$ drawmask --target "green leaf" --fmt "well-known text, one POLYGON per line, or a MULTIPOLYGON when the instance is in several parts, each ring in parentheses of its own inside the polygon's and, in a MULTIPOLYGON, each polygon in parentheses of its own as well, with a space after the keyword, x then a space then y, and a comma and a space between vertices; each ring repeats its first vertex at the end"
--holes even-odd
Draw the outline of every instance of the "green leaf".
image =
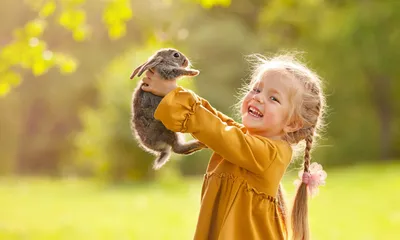
POLYGON ((43 17, 47 17, 53 14, 56 8, 56 5, 54 1, 50 1, 46 3, 41 9, 39 13, 39 16, 43 17))
POLYGON ((63 26, 68 29, 70 29, 70 23, 72 20, 72 16, 71 11, 67 11, 67 10, 62 12, 58 19, 59 24, 63 26))
POLYGON ((85 41, 83 40, 87 39, 89 33, 88 28, 87 26, 79 26, 78 28, 73 31, 73 36, 74 40, 79 41, 77 42, 85 41))
POLYGON ((76 28, 77 27, 82 24, 86 21, 86 13, 85 11, 81 9, 78 9, 73 11, 73 21, 74 19, 73 24, 76 28))
POLYGON ((77 66, 75 62, 71 60, 66 62, 61 66, 61 72, 64 73, 71 73, 75 72, 77 66))
POLYGON ((120 8, 118 10, 118 16, 119 16, 121 20, 127 20, 131 19, 133 14, 132 15, 132 10, 129 4, 129 2, 124 3, 126 4, 121 4, 120 8))
POLYGON ((58 21, 60 25, 61 25, 68 29, 73 30, 77 28, 81 25, 85 23, 86 19, 86 13, 85 11, 81 9, 76 9, 78 10, 72 9, 74 10, 67 10, 63 12, 62 13, 60 16, 58 21))
POLYGON ((74 59, 62 54, 56 56, 56 62, 60 69, 60 72, 64 74, 74 73, 77 67, 77 63, 74 59))
POLYGON ((131 18, 132 18, 132 10, 129 1, 125 0, 114 0, 110 1, 104 9, 102 18, 104 22, 108 28, 110 39, 116 39, 120 38, 125 35, 126 29, 125 22, 131 18))
POLYGON ((124 36, 126 32, 126 28, 125 24, 121 24, 122 23, 118 24, 114 24, 114 25, 110 27, 109 31, 109 35, 111 39, 118 39, 123 36, 124 36))
POLYGON ((102 17, 104 22, 109 25, 113 24, 114 23, 118 20, 118 16, 115 13, 111 7, 107 7, 104 12, 102 17))
POLYGON ((231 4, 231 0, 197 0, 203 8, 209 9, 213 7, 218 5, 220 6, 227 7, 231 4))
POLYGON ((0 82, 0 96, 4 96, 9 93, 10 89, 10 85, 6 82, 0 82))
POLYGON ((5 72, 10 66, 10 64, 6 61, 0 61, 0 73, 3 72, 5 72))
POLYGON ((1 51, 1 55, 0 55, 2 59, 6 59, 10 65, 18 64, 21 58, 21 53, 24 45, 18 42, 15 42, 4 47, 1 51))
POLYGON ((35 76, 39 76, 43 74, 47 71, 47 67, 45 61, 42 59, 37 59, 33 64, 32 68, 32 72, 34 75, 35 76))
POLYGON ((28 37, 36 37, 41 36, 47 24, 46 21, 39 19, 35 19, 35 20, 28 22, 25 27, 25 31, 28 37))

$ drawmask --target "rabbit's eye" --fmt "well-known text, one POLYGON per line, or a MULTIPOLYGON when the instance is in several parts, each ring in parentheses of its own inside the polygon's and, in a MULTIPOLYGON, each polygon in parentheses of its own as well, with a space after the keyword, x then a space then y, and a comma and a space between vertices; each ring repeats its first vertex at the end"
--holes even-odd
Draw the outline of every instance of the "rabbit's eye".
POLYGON ((175 52, 173 56, 176 58, 180 57, 180 54, 176 52, 176 54, 175 52))

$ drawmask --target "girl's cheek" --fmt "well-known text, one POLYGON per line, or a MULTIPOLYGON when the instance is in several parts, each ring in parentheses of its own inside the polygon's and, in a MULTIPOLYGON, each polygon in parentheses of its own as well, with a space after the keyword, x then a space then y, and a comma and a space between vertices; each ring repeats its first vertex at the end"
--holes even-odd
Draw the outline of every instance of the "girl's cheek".
POLYGON ((248 105, 249 101, 250 101, 251 97, 250 95, 246 95, 246 97, 244 99, 242 106, 244 106, 248 105))
POLYGON ((270 107, 272 106, 269 106, 269 110, 265 112, 264 113, 264 119, 268 121, 273 121, 276 117, 273 110, 272 112, 270 107))

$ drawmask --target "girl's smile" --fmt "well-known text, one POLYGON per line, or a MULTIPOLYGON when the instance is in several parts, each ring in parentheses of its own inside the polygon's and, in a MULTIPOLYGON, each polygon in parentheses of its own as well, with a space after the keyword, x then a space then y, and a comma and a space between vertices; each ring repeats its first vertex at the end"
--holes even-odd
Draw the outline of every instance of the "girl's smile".
POLYGON ((248 109, 248 112, 252 117, 257 118, 262 118, 264 116, 261 112, 257 107, 253 106, 250 105, 248 109))

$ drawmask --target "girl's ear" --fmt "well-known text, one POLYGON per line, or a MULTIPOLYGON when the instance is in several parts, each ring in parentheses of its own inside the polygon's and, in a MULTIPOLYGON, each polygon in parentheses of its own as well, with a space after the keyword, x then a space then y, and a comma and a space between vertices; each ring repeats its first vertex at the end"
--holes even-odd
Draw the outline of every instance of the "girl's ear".
POLYGON ((302 128, 303 128, 304 125, 303 120, 302 122, 299 118, 295 118, 297 119, 294 119, 285 126, 283 130, 287 133, 294 132, 302 128))

